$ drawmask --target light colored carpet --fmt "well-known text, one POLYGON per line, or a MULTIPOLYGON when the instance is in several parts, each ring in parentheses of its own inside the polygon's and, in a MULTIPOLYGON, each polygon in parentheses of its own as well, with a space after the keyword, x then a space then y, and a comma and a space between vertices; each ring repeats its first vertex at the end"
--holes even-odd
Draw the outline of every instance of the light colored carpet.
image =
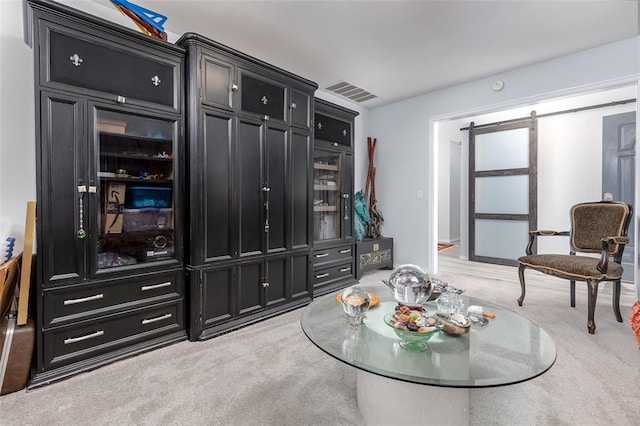
MULTIPOLYGON (((24 391, 0 397, 0 425, 363 425, 356 403, 355 370, 320 351, 304 335, 299 325, 300 309, 237 331, 203 342, 183 342, 135 357, 28 392, 24 391)), ((626 317, 633 300, 633 292, 629 285, 624 287, 621 306, 625 323, 616 323, 611 306, 611 287, 601 288, 596 315, 597 332, 589 336, 586 329, 586 290, 578 284, 576 309, 568 307, 568 283, 558 280, 553 284, 531 280, 523 308, 515 302, 520 293, 515 268, 502 268, 491 281, 481 277, 473 270, 450 268, 437 276, 465 289, 467 294, 499 303, 539 323, 557 341, 558 359, 549 371, 536 379, 512 386, 471 391, 471 425, 636 425, 640 418, 639 390, 640 354, 626 317)), ((389 276, 390 271, 378 271, 363 276, 361 284, 376 284, 389 276)))

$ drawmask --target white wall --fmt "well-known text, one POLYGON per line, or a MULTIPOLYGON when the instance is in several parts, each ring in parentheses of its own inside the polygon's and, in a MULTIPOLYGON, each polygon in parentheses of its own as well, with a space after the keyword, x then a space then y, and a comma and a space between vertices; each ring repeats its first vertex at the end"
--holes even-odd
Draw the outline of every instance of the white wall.
MULTIPOLYGON (((436 190, 434 170, 435 164, 433 122, 447 118, 470 116, 479 112, 496 111, 549 98, 577 93, 607 85, 615 85, 636 81, 640 75, 640 36, 628 39, 456 86, 371 110, 369 117, 369 131, 378 137, 380 154, 385 160, 378 168, 380 178, 377 185, 379 203, 385 212, 385 233, 394 237, 395 259, 397 263, 416 263, 422 265, 432 272, 436 272, 436 240, 437 224, 434 212, 436 190), (495 92, 491 89, 492 81, 503 80, 505 84, 503 91, 495 92), (425 199, 417 200, 416 191, 425 189, 425 199)), ((460 222, 465 223, 464 211, 460 222)))
POLYGON ((22 3, 18 1, 0 1, 0 49, 2 57, 0 64, 0 238, 10 234, 17 238, 15 253, 21 252, 24 245, 24 232, 27 201, 35 201, 34 101, 33 66, 32 51, 23 41, 22 16, 22 3))

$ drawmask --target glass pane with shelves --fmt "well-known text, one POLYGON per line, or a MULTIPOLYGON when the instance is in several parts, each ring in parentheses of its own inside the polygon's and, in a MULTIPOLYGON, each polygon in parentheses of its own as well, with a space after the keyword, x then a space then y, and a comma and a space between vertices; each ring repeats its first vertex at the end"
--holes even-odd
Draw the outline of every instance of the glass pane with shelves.
POLYGON ((96 134, 99 160, 97 169, 100 199, 98 212, 100 228, 98 233, 97 268, 103 269, 150 262, 174 258, 174 207, 173 203, 174 181, 174 133, 175 122, 136 115, 104 110, 97 110, 96 134))
POLYGON ((340 212, 341 190, 341 170, 340 153, 317 151, 314 154, 314 178, 313 182, 314 196, 314 239, 317 241, 327 240, 340 238, 340 234, 341 219, 340 212))

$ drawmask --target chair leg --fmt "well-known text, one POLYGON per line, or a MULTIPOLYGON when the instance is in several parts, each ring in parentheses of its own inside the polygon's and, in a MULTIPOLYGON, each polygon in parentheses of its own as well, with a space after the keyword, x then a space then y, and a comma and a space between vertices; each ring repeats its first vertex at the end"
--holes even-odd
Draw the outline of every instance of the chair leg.
POLYGON ((526 267, 525 265, 519 263, 518 274, 521 287, 521 295, 519 299, 517 300, 520 307, 521 306, 522 306, 525 295, 526 294, 525 285, 524 271, 526 267))
POLYGON ((594 319, 595 308, 596 304, 598 287, 599 282, 595 280, 587 280, 588 290, 588 332, 594 335, 596 327, 594 319))
POLYGON ((618 280, 613 282, 613 298, 612 300, 614 312, 616 316, 617 321, 619 322, 623 322, 623 319, 621 315, 619 303, 620 301, 621 284, 620 280, 618 280))
POLYGON ((570 301, 571 307, 574 307, 575 309, 575 280, 571 280, 570 283, 570 301))

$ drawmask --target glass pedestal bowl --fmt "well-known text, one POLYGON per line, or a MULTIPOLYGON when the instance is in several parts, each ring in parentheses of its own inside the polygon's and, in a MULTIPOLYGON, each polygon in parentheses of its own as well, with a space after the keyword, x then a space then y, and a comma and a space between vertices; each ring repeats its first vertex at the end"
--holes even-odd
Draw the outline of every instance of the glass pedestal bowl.
POLYGON ((437 320, 434 324, 424 328, 423 331, 413 331, 397 327, 396 322, 393 317, 394 313, 389 313, 384 316, 384 322, 393 329, 396 335, 401 339, 400 346, 404 349, 410 352, 424 352, 427 348, 427 341, 442 330, 443 324, 437 320))

